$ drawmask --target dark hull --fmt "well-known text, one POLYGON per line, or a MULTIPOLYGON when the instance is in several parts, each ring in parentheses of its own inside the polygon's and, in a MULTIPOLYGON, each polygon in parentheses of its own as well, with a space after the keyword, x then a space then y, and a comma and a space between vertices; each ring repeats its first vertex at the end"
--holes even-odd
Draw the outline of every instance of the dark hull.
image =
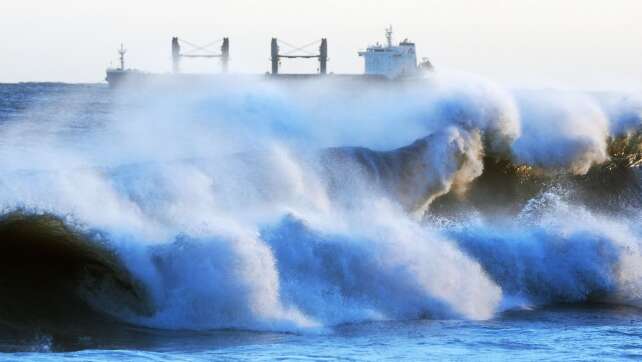
POLYGON ((350 74, 257 74, 252 75, 242 74, 170 74, 158 74, 133 71, 108 71, 106 79, 111 88, 138 86, 149 84, 166 84, 201 85, 214 82, 219 82, 228 80, 241 81, 259 81, 263 80, 270 81, 297 82, 313 80, 320 80, 337 82, 358 83, 402 83, 419 81, 425 78, 412 78, 392 80, 380 75, 350 74))

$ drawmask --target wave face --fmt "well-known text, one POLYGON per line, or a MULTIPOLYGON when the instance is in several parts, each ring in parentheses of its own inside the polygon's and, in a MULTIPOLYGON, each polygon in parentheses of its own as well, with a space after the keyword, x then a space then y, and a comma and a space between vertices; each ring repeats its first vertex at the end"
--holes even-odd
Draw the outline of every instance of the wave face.
POLYGON ((135 280, 114 254, 94 236, 79 232, 57 217, 51 215, 14 212, 4 215, 0 222, 0 294, 0 338, 3 351, 33 349, 32 344, 40 345, 49 339, 41 334, 62 333, 74 335, 85 335, 99 326, 101 333, 114 326, 115 330, 122 328, 119 319, 125 315, 152 315, 154 310, 144 285, 135 280))
POLYGON ((286 331, 311 331, 359 321, 435 318, 489 319, 508 309, 564 303, 610 303, 642 307, 642 187, 640 169, 642 150, 642 102, 637 95, 585 94, 504 90, 485 80, 441 74, 416 85, 363 89, 326 82, 283 85, 240 81, 186 89, 145 88, 136 93, 108 93, 100 87, 52 89, 15 86, 16 110, 6 113, 0 126, 0 207, 0 320, 17 328, 46 325, 62 328, 82 320, 92 323, 116 322, 155 328, 196 330, 226 328, 286 331))

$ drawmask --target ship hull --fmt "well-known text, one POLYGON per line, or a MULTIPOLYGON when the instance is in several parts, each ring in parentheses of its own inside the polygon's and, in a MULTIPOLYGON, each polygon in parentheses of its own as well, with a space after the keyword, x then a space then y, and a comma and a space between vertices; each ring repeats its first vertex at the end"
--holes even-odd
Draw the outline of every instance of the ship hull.
POLYGON ((145 72, 132 71, 108 70, 106 80, 111 88, 132 87, 154 84, 170 84, 191 85, 204 84, 225 81, 275 81, 289 83, 296 83, 314 80, 319 80, 344 83, 371 83, 394 84, 421 81, 426 78, 421 77, 405 78, 393 80, 387 78, 381 75, 357 74, 258 74, 251 75, 243 74, 236 74, 232 75, 223 73, 217 74, 173 74, 169 73, 165 74, 143 73, 145 72))

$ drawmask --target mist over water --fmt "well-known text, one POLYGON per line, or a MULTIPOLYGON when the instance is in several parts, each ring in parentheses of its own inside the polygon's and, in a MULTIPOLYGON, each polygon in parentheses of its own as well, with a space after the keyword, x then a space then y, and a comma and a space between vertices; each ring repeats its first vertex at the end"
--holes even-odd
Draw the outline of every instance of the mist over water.
MULTIPOLYGON (((290 84, 231 79, 192 88, 159 87, 90 93, 64 89, 39 95, 31 104, 5 113, 0 128, 0 207, 3 211, 0 241, 39 232, 35 249, 54 242, 63 250, 82 250, 70 262, 80 281, 68 289, 50 289, 86 305, 91 312, 138 326, 180 330, 236 329, 325 333, 339 325, 356 322, 431 319, 490 320, 509 310, 569 303, 579 304, 602 303, 642 307, 642 256, 640 146, 642 103, 639 95, 597 94, 505 90, 486 80, 437 75, 417 84, 357 87, 324 81, 290 84), (102 267, 85 276, 88 263, 102 267)), ((26 282, 40 279, 45 272, 65 280, 65 270, 53 275, 43 259, 56 253, 35 254, 16 245, 4 249, 27 261, 39 258, 26 282)), ((18 287, 5 292, 26 293, 18 287)))

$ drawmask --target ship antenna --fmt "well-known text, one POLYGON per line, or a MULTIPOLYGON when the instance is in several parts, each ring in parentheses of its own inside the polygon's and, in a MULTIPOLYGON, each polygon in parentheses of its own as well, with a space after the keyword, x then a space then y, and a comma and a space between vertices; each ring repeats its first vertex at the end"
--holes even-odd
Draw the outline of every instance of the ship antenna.
POLYGON ((391 24, 387 29, 386 27, 386 35, 387 45, 388 47, 392 47, 392 35, 393 31, 392 26, 391 24))
POLYGON ((125 59, 124 57, 127 51, 126 50, 124 47, 124 46, 121 42, 120 50, 119 48, 118 52, 120 56, 120 70, 125 70, 125 59))

